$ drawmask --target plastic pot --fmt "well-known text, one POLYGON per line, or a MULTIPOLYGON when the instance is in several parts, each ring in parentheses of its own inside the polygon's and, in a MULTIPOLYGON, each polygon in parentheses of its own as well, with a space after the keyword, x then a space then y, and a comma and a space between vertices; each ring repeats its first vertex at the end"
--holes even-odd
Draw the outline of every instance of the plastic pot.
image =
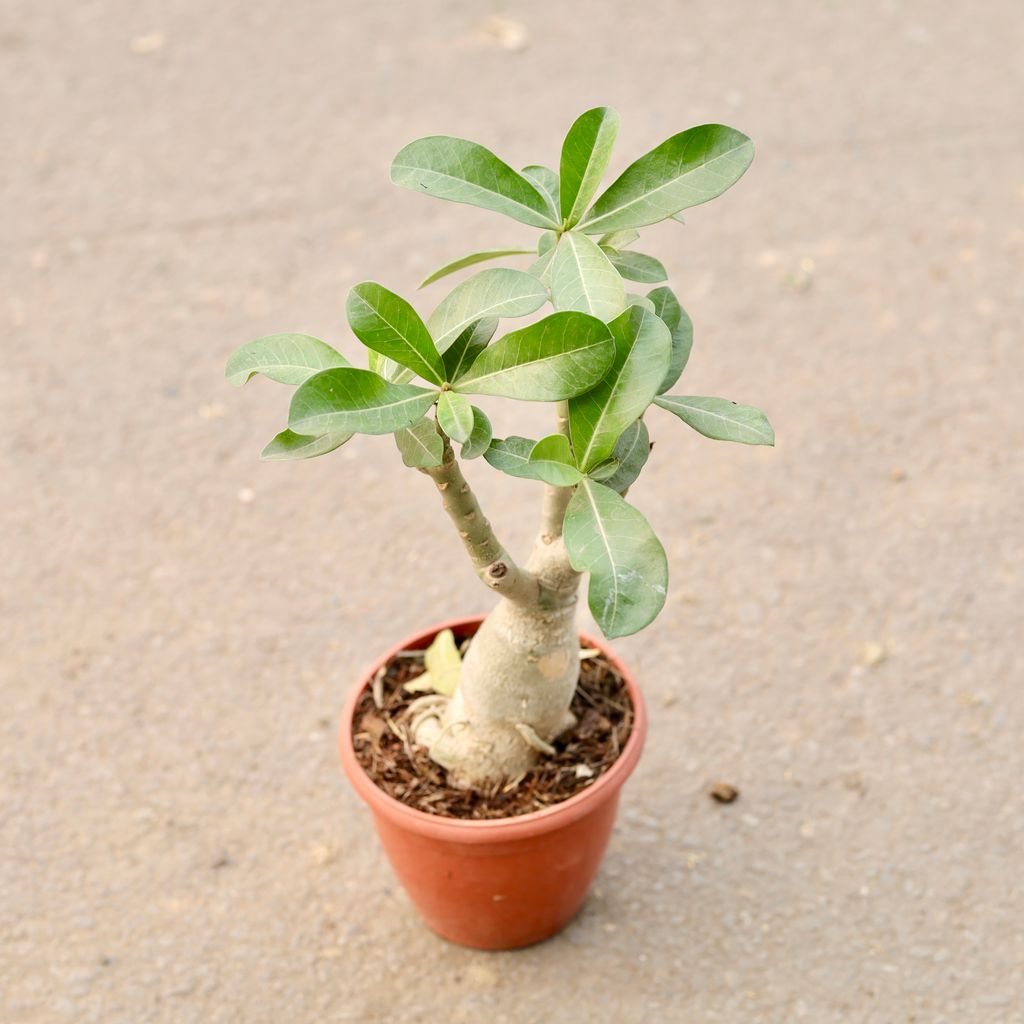
POLYGON ((582 644, 599 648, 623 676, 635 709, 632 731, 617 761, 594 783, 571 798, 541 811, 505 819, 463 820, 430 815, 407 806, 387 795, 370 779, 356 759, 352 738, 352 720, 359 698, 379 668, 401 650, 426 648, 439 631, 450 627, 458 638, 473 635, 482 620, 481 616, 444 622, 397 644, 366 671, 347 699, 340 725, 340 753, 345 772, 361 798, 369 805, 382 844, 394 871, 428 926, 445 939, 480 949, 510 949, 536 943, 559 932, 580 909, 603 856, 613 826, 620 790, 639 760, 648 724, 643 698, 632 675, 603 642, 581 635, 582 644))

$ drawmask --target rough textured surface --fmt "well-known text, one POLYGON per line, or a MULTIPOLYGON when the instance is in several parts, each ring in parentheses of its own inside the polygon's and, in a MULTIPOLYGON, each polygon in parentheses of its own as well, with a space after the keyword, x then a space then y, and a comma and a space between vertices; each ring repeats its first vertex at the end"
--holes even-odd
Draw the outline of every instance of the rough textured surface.
MULTIPOLYGON (((0 696, 0 1019, 21 1024, 48 1022, 516 1021, 1014 1022, 1022 1020, 1023 682, 1019 646, 1024 514, 1020 271, 1024 240, 1022 5, 874 2, 515 4, 236 3, 6 2, 0 19, 2 266, 0 696), (286 392, 262 381, 237 394, 222 382, 223 359, 238 342, 271 330, 300 329, 359 350, 342 328, 345 289, 373 277, 403 292, 445 259, 527 235, 494 215, 430 201, 387 185, 388 159, 413 136, 443 131, 485 141, 516 164, 557 159, 557 140, 579 110, 607 101, 624 114, 615 168, 676 128, 719 119, 750 132, 760 151, 751 173, 724 198, 648 233, 697 325, 687 387, 766 408, 781 439, 775 452, 711 443, 653 411, 654 459, 632 496, 665 538, 673 575, 670 605, 645 636, 617 645, 647 685, 652 731, 597 888, 581 917, 556 941, 516 954, 485 955, 447 946, 426 933, 390 880, 363 809, 342 782, 331 735, 343 692, 363 665, 398 634, 487 604, 427 481, 404 470, 389 438, 365 439, 305 466, 259 465, 255 455, 283 423, 286 392), (707 798, 718 780, 742 790, 731 806, 707 798)), ((535 527, 535 487, 472 466, 484 504, 511 549, 522 553, 535 527)), ((496 428, 530 434, 541 411, 494 408, 496 428)))

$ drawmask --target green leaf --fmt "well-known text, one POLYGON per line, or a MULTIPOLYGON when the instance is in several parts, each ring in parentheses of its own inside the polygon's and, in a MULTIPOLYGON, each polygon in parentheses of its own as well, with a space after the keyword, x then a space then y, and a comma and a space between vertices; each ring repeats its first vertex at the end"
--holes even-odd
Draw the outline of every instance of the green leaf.
POLYGON ((619 115, 612 108, 600 107, 585 112, 572 125, 563 143, 560 165, 560 212, 564 225, 570 228, 580 220, 596 194, 608 164, 619 126, 619 115))
POLYGON ((419 284, 417 288, 422 288, 454 272, 482 262, 507 256, 522 255, 532 255, 535 249, 509 248, 483 251, 470 254, 449 263, 436 270, 419 284))
POLYGON ((654 303, 646 296, 636 293, 626 292, 626 302, 627 306, 638 306, 650 312, 655 313, 655 308, 654 303))
POLYGON ((265 446, 260 456, 261 461, 279 461, 308 459, 329 453, 346 443, 354 435, 350 433, 333 433, 320 436, 301 435, 287 429, 278 434, 265 446))
POLYGON ((428 319, 428 326, 439 352, 444 353, 452 346, 467 326, 481 319, 516 317, 527 315, 539 309, 547 299, 546 291, 539 281, 529 273, 507 268, 491 268, 477 273, 460 283, 438 306, 428 319))
POLYGON ((517 436, 511 436, 503 440, 499 439, 493 440, 490 446, 484 453, 485 460, 493 467, 513 477, 538 480, 537 467, 531 463, 529 457, 536 444, 533 440, 517 436))
POLYGON ((603 481, 608 487, 620 494, 624 493, 636 480, 647 461, 650 453, 650 441, 648 431, 643 420, 639 418, 625 430, 616 444, 613 455, 619 466, 614 473, 603 481))
POLYGON ((553 249, 557 245, 558 235, 552 231, 544 231, 538 238, 538 243, 536 251, 538 255, 542 256, 553 249))
POLYGON ((684 209, 704 203, 723 193, 741 177, 754 158, 753 144, 747 136, 727 126, 711 124, 695 127, 671 137, 628 167, 598 199, 582 224, 583 230, 593 234, 648 225, 672 216, 684 209))
POLYGON ((655 404, 673 413, 700 433, 709 438, 753 445, 774 445, 775 437, 774 432, 764 413, 753 407, 738 404, 726 399, 710 397, 669 396, 665 395, 655 399, 655 404))
POLYGON ((492 441, 492 426, 487 416, 477 406, 472 406, 473 420, 473 427, 469 438, 461 447, 461 457, 466 460, 471 460, 485 454, 492 441))
POLYGON ((343 432, 355 432, 369 434, 386 434, 408 427, 421 418, 437 399, 437 392, 412 385, 390 383, 371 371, 348 367, 326 370, 309 379, 298 388, 293 396, 289 414, 289 427, 298 433, 313 435, 343 432))
POLYGON ((531 182, 544 197, 547 202, 549 216, 557 223, 559 219, 559 177, 557 173, 546 166, 538 165, 530 165, 522 169, 522 175, 531 182))
POLYGON ((608 256, 609 260, 623 278, 632 281, 643 283, 657 283, 667 279, 667 272, 661 262, 655 258, 641 253, 630 251, 623 252, 607 247, 602 247, 608 256))
POLYGON ((505 335, 479 355, 468 372, 454 385, 456 390, 466 393, 516 398, 529 401, 561 401, 592 388, 608 369, 615 350, 608 328, 596 318, 577 312, 559 312, 520 330, 505 335))
POLYGON ((662 287, 648 292, 648 298, 653 302, 655 311, 670 329, 672 336, 672 349, 668 371, 658 390, 661 395, 674 385, 682 373, 688 361, 692 347, 693 333, 692 321, 680 304, 670 288, 662 287))
POLYGON ((417 140, 404 147, 393 160, 390 180, 397 185, 453 202, 469 204, 504 214, 534 227, 549 228, 558 226, 549 209, 548 201, 533 184, 484 147, 470 141, 443 136, 434 136, 417 140))
POLYGON ((474 421, 473 410, 470 402, 466 397, 451 391, 443 391, 438 402, 436 415, 438 423, 448 436, 453 440, 460 443, 468 441, 473 428, 474 421))
POLYGON ((394 361, 373 350, 368 350, 368 368, 388 380, 395 382, 406 382, 412 379, 414 374, 394 361))
POLYGON ((550 288, 551 282, 551 269, 557 249, 551 248, 541 255, 528 269, 528 273, 540 280, 546 288, 550 288))
POLYGON ((346 308, 349 323, 356 336, 369 348, 400 364, 434 384, 444 383, 444 367, 440 356, 426 327, 414 309, 407 301, 375 282, 364 282, 353 287, 347 299, 346 308))
POLYGON ((456 381, 472 364, 475 359, 491 340, 497 328, 499 322, 497 318, 488 318, 470 323, 461 333, 452 345, 446 349, 442 357, 446 373, 446 379, 450 382, 456 381))
POLYGON ((639 239, 640 235, 639 232, 633 229, 626 229, 620 231, 610 232, 604 235, 598 240, 598 244, 603 248, 607 249, 610 248, 620 250, 624 249, 635 241, 639 239))
POLYGON ((592 240, 577 232, 567 232, 559 241, 551 268, 552 301, 556 310, 575 310, 588 313, 606 322, 620 314, 625 306, 625 290, 620 276, 603 251, 592 240))
POLYGON ((538 441, 530 453, 529 461, 535 468, 537 476, 545 482, 557 487, 567 487, 575 485, 583 478, 575 464, 568 438, 560 433, 547 436, 538 441))
POLYGON ((591 573, 588 601, 591 612, 608 639, 634 634, 652 621, 664 605, 668 576, 666 553, 644 516, 607 486, 585 479, 577 488, 568 505, 564 522, 564 540, 570 562, 577 571, 591 573))
POLYGON ((258 373, 280 383, 297 385, 324 369, 351 365, 344 357, 324 342, 304 334, 283 333, 260 338, 243 345, 229 357, 224 374, 232 385, 241 386, 258 373))
POLYGON ((443 463, 444 444, 433 420, 424 417, 411 427, 395 432, 394 438, 405 465, 411 468, 435 468, 443 463))
POLYGON ((430 677, 432 688, 438 693, 449 696, 454 694, 458 686, 461 670, 461 658, 451 629, 445 629, 438 633, 427 649, 424 656, 426 670, 430 677))
POLYGON ((619 467, 619 463, 617 459, 613 457, 606 460, 588 472, 587 476, 591 479, 598 482, 603 482, 614 476, 619 467))
POLYGON ((570 401, 568 406, 570 436, 578 465, 586 472, 612 455, 622 432, 645 411, 653 399, 667 368, 671 342, 668 329, 656 315, 638 306, 631 306, 609 325, 616 346, 612 366, 592 390, 570 401))

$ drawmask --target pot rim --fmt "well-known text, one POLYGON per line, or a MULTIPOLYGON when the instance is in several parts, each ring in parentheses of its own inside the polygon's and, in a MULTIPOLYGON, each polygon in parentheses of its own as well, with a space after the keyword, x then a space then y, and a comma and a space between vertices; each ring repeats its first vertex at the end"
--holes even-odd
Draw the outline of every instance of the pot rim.
POLYGON ((528 838, 566 826, 590 813, 601 803, 614 797, 637 765, 647 732, 647 713, 641 691, 627 668, 606 643, 581 631, 579 635, 584 645, 598 648, 622 676, 633 704, 634 718, 632 729, 624 747, 611 767, 592 784, 570 798, 542 810, 504 818, 479 820, 442 817, 410 807, 391 797, 376 785, 357 760, 352 740, 352 722, 358 701, 377 671, 396 654, 434 636, 445 629, 481 625, 486 615, 473 615, 447 620, 407 637, 373 662, 347 696, 339 725, 339 747, 343 767, 354 788, 375 814, 383 815, 394 824, 430 838, 470 844, 528 838))

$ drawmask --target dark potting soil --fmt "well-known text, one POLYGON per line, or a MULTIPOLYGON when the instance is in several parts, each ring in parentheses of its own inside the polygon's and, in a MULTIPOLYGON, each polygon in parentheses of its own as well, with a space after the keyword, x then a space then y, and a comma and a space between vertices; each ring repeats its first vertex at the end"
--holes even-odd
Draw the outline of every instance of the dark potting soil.
POLYGON ((600 654, 584 659, 571 707, 578 724, 554 742, 555 755, 540 755, 540 762, 516 784, 496 785, 487 792, 469 791, 449 785, 446 770, 431 760, 425 749, 410 742, 408 707, 421 694, 407 692, 403 685, 424 672, 423 652, 401 652, 380 670, 357 704, 353 722, 353 738, 356 757, 372 780, 390 796, 415 809, 445 817, 468 819, 487 819, 511 817, 537 811, 566 800, 592 784, 615 762, 631 731, 633 722, 632 702, 620 673, 600 654))

